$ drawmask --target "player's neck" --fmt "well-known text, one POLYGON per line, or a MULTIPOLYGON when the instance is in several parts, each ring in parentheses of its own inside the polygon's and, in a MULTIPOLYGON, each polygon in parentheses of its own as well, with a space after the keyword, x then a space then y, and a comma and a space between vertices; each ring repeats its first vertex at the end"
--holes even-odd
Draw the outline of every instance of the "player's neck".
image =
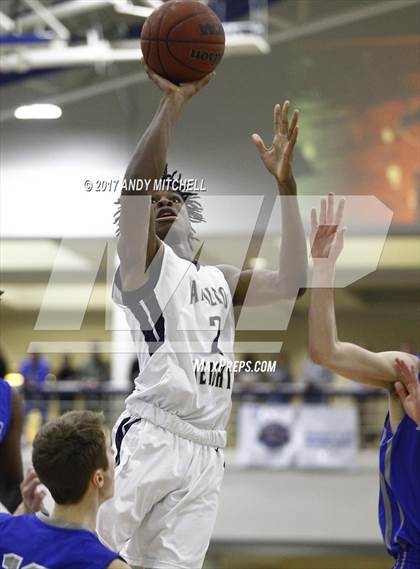
POLYGON ((99 504, 97 496, 87 493, 81 501, 76 504, 64 505, 55 504, 54 508, 51 515, 51 519, 76 525, 95 532, 97 511, 99 506, 99 504))
POLYGON ((192 260, 193 258, 193 252, 190 243, 188 239, 184 239, 180 240, 175 238, 172 239, 167 235, 164 240, 166 245, 170 246, 175 253, 180 257, 185 259, 192 260))

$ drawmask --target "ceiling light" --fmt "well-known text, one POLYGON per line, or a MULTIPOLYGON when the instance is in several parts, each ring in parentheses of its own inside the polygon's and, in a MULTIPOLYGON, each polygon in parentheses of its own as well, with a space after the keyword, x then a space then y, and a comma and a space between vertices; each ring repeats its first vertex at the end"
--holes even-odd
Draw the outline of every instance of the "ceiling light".
POLYGON ((51 104, 33 104, 21 106, 16 109, 14 114, 16 119, 57 119, 61 117, 62 113, 61 108, 55 105, 51 104))

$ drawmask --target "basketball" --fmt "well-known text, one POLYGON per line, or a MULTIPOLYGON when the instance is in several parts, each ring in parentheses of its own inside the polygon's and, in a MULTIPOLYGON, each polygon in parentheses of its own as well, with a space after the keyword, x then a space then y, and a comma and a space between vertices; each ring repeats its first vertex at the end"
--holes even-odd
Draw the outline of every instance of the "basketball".
POLYGON ((154 72, 176 84, 199 80, 215 69, 222 59, 225 46, 225 36, 222 24, 216 14, 208 7, 195 0, 171 0, 152 13, 144 23, 141 34, 141 47, 145 63, 154 72))

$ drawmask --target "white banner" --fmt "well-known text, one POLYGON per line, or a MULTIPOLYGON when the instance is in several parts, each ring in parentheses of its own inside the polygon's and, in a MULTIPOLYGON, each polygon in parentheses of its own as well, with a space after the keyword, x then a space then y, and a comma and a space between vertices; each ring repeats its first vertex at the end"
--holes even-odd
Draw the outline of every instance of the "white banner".
POLYGON ((291 466, 293 457, 295 453, 296 438, 294 426, 296 415, 296 408, 289 405, 277 405, 250 403, 243 403, 238 410, 237 447, 237 463, 242 467, 287 468, 291 466))
POLYGON ((334 407, 326 405, 307 405, 299 406, 274 404, 244 403, 238 408, 237 441, 237 464, 244 467, 283 468, 348 468, 356 465, 358 449, 358 421, 356 408, 350 405, 334 407))
POLYGON ((324 405, 304 405, 300 410, 295 424, 296 444, 297 452, 295 458, 295 465, 299 468, 348 468, 356 465, 358 449, 358 420, 356 408, 350 405, 333 407, 324 405))

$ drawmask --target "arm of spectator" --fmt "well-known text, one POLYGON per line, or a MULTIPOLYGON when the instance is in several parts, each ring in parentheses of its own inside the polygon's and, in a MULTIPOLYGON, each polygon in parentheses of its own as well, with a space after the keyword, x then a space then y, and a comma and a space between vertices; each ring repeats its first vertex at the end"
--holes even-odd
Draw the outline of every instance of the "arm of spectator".
POLYGON ((6 437, 0 447, 0 501, 7 507, 10 512, 13 512, 21 502, 21 494, 19 486, 23 477, 23 472, 20 446, 23 427, 23 417, 24 417, 22 400, 16 391, 12 390, 12 413, 10 427, 6 437))

